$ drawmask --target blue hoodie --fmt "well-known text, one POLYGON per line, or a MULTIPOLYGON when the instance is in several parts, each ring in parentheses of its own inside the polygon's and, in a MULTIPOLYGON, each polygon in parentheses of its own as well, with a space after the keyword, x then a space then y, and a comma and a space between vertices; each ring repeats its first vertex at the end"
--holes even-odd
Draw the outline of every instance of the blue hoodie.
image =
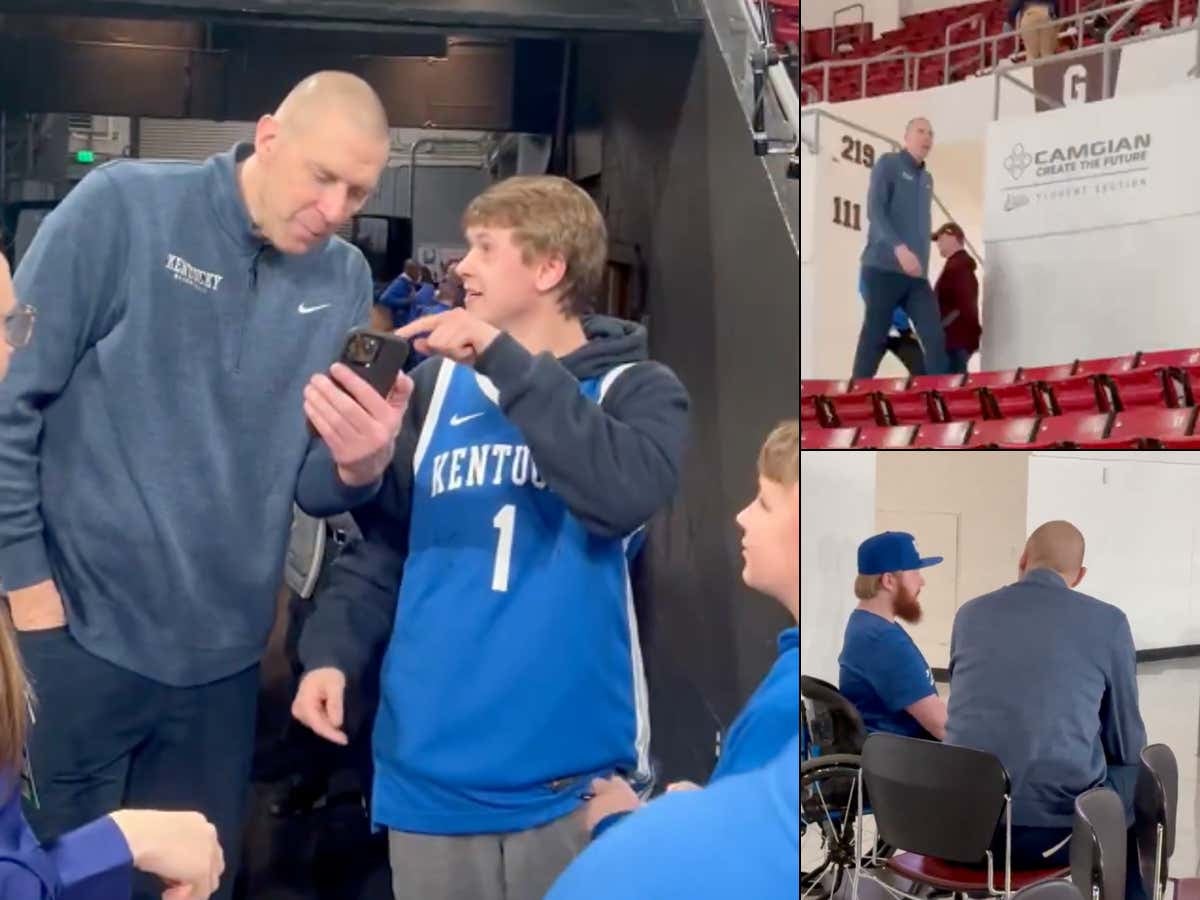
POLYGON ((782 631, 778 638, 779 653, 775 663, 735 720, 723 743, 723 749, 709 783, 761 767, 773 759, 799 733, 799 627, 793 627, 782 631))
POLYGON ((799 895, 799 740, 795 737, 770 764, 747 774, 726 778, 702 790, 670 793, 653 801, 624 824, 594 841, 566 870, 546 896, 546 900, 639 900, 675 898, 690 900, 730 900, 737 897, 758 900, 795 900, 799 895))
POLYGON ((348 328, 367 320, 372 288, 367 263, 359 251, 337 237, 300 256, 278 253, 256 234, 238 187, 235 163, 254 152, 246 144, 201 163, 120 161, 93 170, 45 220, 15 274, 16 295, 39 310, 35 340, 13 356, 10 372, 0 387, 0 581, 10 591, 52 578, 62 595, 71 635, 92 654, 167 685, 209 684, 258 662, 273 621, 294 501, 312 515, 331 516, 373 496, 379 485, 352 490, 340 483, 326 445, 309 437, 301 395, 310 377, 334 361, 348 328))

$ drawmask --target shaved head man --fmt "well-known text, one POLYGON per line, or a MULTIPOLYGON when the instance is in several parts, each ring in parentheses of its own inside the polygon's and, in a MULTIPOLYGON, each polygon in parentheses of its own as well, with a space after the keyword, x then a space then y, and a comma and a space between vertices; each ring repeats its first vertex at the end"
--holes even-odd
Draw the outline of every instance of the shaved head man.
MULTIPOLYGON (((28 748, 41 802, 25 811, 39 839, 47 842, 119 807, 198 809, 216 825, 229 869, 217 898, 227 898, 234 882, 254 737, 259 664, 274 617, 276 592, 294 506, 323 519, 373 499, 390 462, 412 383, 402 374, 386 399, 345 366, 333 365, 350 329, 366 324, 373 297, 372 275, 362 253, 335 235, 370 197, 389 156, 386 110, 368 83, 346 72, 319 72, 304 79, 256 126, 254 138, 202 162, 121 160, 94 168, 45 219, 15 273, 16 294, 36 312, 39 339, 30 339, 34 314, 0 295, 9 343, 24 343, 0 389, 0 582, 8 592, 18 643, 40 701, 28 748)), ((135 900, 163 896, 163 885, 147 879, 134 885, 135 900)))
POLYGON ((303 253, 329 238, 359 210, 371 194, 387 161, 390 143, 386 112, 372 88, 358 77, 342 72, 328 71, 309 76, 290 92, 274 113, 262 116, 255 129, 254 153, 241 165, 238 177, 253 222, 272 245, 285 253, 303 253))
MULTIPOLYGON (((1043 867, 1067 863, 1075 797, 1101 784, 1113 788, 1126 804, 1127 824, 1132 824, 1132 803, 1140 752, 1147 740, 1138 705, 1135 650, 1129 622, 1122 610, 1075 590, 1086 575, 1084 535, 1073 523, 1055 519, 1032 531, 1019 558, 1019 581, 962 605, 955 618, 952 634, 947 742, 992 753, 1003 763, 1012 781, 1012 860, 1014 867, 1043 867)), ((1144 898, 1134 837, 1130 834, 1125 897, 1129 900, 1144 898)), ((1001 865, 1006 850, 1002 826, 992 847, 1001 865)))
POLYGON ((1068 521, 1056 520, 1041 525, 1029 536, 1019 563, 1019 570, 1022 575, 1028 570, 1045 569, 1058 573, 1069 587, 1076 587, 1087 573, 1083 565, 1085 542, 1082 533, 1068 521))
POLYGON ((904 137, 904 146, 908 153, 919 162, 924 162, 932 148, 934 135, 932 126, 928 118, 918 117, 907 122, 904 137))

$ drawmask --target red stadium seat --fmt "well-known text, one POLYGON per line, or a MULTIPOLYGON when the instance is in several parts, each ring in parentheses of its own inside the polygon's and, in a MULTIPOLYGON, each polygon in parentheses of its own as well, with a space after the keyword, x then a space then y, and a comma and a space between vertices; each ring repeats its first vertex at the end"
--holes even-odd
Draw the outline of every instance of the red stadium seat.
POLYGON ((848 449, 853 446, 857 432, 857 428, 801 428, 801 449, 848 449))
POLYGON ((919 427, 912 444, 913 447, 930 448, 958 448, 964 445, 973 423, 969 421, 960 421, 935 424, 924 424, 919 427))
POLYGON ((986 417, 987 411, 986 402, 987 390, 983 388, 969 387, 965 387, 954 390, 938 393, 939 398, 946 417, 949 421, 972 420, 986 417))
POLYGON ((1100 375, 1082 375, 1044 383, 1053 412, 1057 415, 1075 412, 1110 412, 1113 406, 1100 375))
POLYGON ((1018 382, 1051 381, 1063 380, 1073 375, 1076 363, 1065 364, 1028 368, 1023 368, 1019 370, 1018 382))
POLYGON ((1158 446, 1167 449, 1184 449, 1193 450, 1200 449, 1200 435, 1184 437, 1164 439, 1158 442, 1158 446))
POLYGON ((901 448, 910 446, 918 427, 914 424, 894 427, 862 427, 854 444, 855 448, 871 449, 880 448, 901 448))
POLYGON ((1112 415, 1108 413, 1074 413, 1066 415, 1046 417, 1041 419, 1033 439, 1033 446, 1043 448, 1066 444, 1097 441, 1106 437, 1112 415))
POLYGON ((801 380, 801 397, 820 395, 832 396, 847 393, 849 389, 849 382, 842 380, 801 380))
POLYGON ((934 391, 909 391, 882 395, 882 403, 888 420, 893 424, 917 424, 942 421, 942 411, 934 391))
POLYGON ((1018 370, 1003 370, 999 371, 975 372, 968 374, 962 386, 972 388, 984 387, 991 388, 1013 384, 1017 382, 1018 370))
POLYGON ((1137 368, 1154 367, 1177 367, 1182 368, 1190 366, 1200 365, 1200 348, 1191 349, 1144 352, 1139 355, 1137 368))
POLYGON ((1196 405, 1197 397, 1200 396, 1200 365, 1188 366, 1178 370, 1183 376, 1186 400, 1187 405, 1196 405))
POLYGON ((1133 354, 1125 356, 1097 359, 1079 360, 1074 374, 1077 376, 1082 375, 1105 374, 1110 375, 1129 371, 1133 369, 1137 360, 1137 354, 1133 354))
POLYGON ((825 401, 833 419, 828 424, 835 427, 878 424, 886 426, 887 422, 877 393, 854 393, 837 396, 826 397, 825 401))
POLYGON ((852 393, 877 392, 883 392, 888 393, 901 392, 907 389, 909 380, 906 376, 901 378, 883 378, 861 379, 852 381, 850 389, 852 393))
POLYGON ((913 377, 908 385, 909 390, 927 390, 946 391, 958 388, 962 385, 966 377, 962 374, 951 374, 949 375, 922 375, 913 377))
POLYGON ((820 397, 816 395, 802 396, 800 403, 802 428, 807 428, 811 426, 818 427, 823 424, 824 417, 820 397))
POLYGON ((1147 406, 1152 407, 1175 407, 1186 405, 1186 396, 1178 379, 1171 370, 1161 367, 1139 368, 1127 372, 1103 376, 1112 392, 1116 408, 1121 410, 1147 406))
POLYGON ((1150 407, 1142 407, 1117 413, 1107 438, 1096 441, 1078 441, 1078 447, 1086 449, 1097 449, 1119 447, 1138 449, 1147 446, 1156 446, 1167 440, 1186 437, 1191 431, 1196 414, 1196 408, 1170 409, 1158 409, 1150 407))
POLYGON ((967 442, 968 447, 978 447, 995 445, 1006 446, 1015 446, 1028 444, 1037 425, 1037 418, 1018 418, 1020 419, 976 421, 967 442))
POLYGON ((987 418, 1013 418, 1048 415, 1051 411, 1047 404, 1045 393, 1036 381, 987 389, 987 418))

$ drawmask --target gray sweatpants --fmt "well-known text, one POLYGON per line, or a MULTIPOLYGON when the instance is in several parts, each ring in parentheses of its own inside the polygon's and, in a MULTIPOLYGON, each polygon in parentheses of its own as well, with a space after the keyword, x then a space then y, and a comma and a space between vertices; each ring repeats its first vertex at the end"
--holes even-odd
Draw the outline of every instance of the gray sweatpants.
POLYGON ((454 836, 433 835, 389 831, 389 853, 394 900, 541 900, 557 878, 572 860, 588 844, 589 836, 584 823, 584 811, 582 806, 573 813, 539 827, 520 832, 454 836))

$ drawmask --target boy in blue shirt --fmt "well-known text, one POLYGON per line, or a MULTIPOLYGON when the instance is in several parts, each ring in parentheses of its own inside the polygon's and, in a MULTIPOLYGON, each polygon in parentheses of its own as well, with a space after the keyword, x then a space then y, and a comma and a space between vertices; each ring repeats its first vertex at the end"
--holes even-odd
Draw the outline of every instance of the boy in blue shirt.
POLYGON ((865 540, 858 549, 858 576, 853 587, 860 602, 848 620, 840 659, 840 691, 858 709, 869 732, 877 731, 927 739, 944 740, 947 716, 945 702, 938 696, 929 666, 907 632, 895 620, 916 624, 922 618, 918 595, 925 582, 918 570, 942 562, 942 557, 920 558, 912 534, 886 531, 865 540))
POLYGON ((564 873, 546 896, 546 900, 639 900, 667 898, 694 900, 727 900, 732 897, 759 900, 795 900, 799 895, 799 738, 795 737, 771 763, 748 773, 726 778, 701 790, 665 796, 650 803, 645 810, 592 844, 564 873))
MULTIPOLYGON (((735 519, 742 530, 743 580, 749 586, 777 600, 797 623, 799 615, 799 420, 789 420, 773 429, 760 451, 758 463, 759 492, 753 501, 735 519)), ((799 626, 791 626, 779 635, 777 660, 724 737, 723 750, 708 784, 762 767, 777 756, 781 749, 798 734, 799 706, 799 626)), ((587 823, 595 838, 628 813, 643 805, 624 779, 595 779, 587 811, 587 823)), ((671 784, 667 791, 699 789, 693 782, 671 784)))

